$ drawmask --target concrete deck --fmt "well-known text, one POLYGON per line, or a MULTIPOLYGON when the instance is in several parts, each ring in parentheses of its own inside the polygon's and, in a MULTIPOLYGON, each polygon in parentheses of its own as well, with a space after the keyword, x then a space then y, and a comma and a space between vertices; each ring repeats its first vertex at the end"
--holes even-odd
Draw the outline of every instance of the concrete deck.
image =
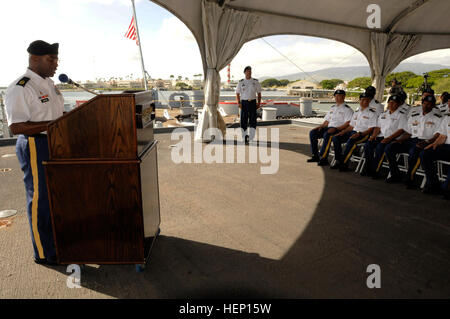
POLYGON ((136 273, 133 266, 86 266, 81 273, 82 289, 69 289, 66 285, 67 275, 65 266, 48 267, 36 265, 32 260, 32 249, 25 209, 25 194, 20 169, 16 157, 3 158, 2 155, 14 153, 13 146, 0 147, 0 168, 12 168, 10 172, 0 173, 0 209, 17 209, 19 213, 10 227, 0 229, 0 298, 185 298, 206 297, 347 298, 450 298, 450 203, 440 198, 405 189, 402 185, 392 185, 358 176, 354 173, 341 173, 305 162, 309 155, 308 128, 295 125, 280 125, 280 168, 276 175, 260 175, 261 164, 175 164, 171 161, 170 134, 156 134, 160 143, 158 149, 161 213, 161 235, 156 243, 150 262, 144 273, 136 273), (381 289, 367 289, 368 264, 378 264, 381 268, 381 289))

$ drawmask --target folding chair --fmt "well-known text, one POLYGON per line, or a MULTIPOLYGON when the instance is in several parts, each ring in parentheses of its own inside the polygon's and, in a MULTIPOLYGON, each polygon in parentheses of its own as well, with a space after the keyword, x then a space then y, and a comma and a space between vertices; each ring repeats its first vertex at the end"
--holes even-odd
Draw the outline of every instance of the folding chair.
MULTIPOLYGON (((450 166, 450 162, 446 161, 438 160, 437 163, 437 168, 438 168, 437 172, 439 181, 443 182, 444 181, 445 181, 447 177, 448 176, 444 174, 444 165, 449 166, 450 166)), ((446 173, 449 174, 449 172, 446 173)))

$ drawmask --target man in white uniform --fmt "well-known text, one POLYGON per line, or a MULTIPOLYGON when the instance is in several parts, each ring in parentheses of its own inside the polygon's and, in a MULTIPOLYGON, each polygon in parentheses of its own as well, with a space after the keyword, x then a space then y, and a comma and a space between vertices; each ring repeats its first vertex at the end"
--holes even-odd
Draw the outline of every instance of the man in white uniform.
POLYGON ((396 160, 397 153, 408 153, 408 167, 407 178, 405 182, 409 189, 414 188, 413 182, 415 173, 420 165, 420 153, 424 148, 435 141, 438 136, 436 132, 440 125, 442 120, 441 112, 435 108, 436 100, 434 96, 428 95, 422 99, 422 111, 414 110, 409 117, 407 123, 404 128, 405 133, 397 140, 388 145, 384 151, 389 162, 391 177, 386 181, 391 183, 400 181, 400 172, 396 160))
POLYGON ((380 102, 375 99, 376 92, 376 88, 372 86, 368 86, 365 90, 365 94, 367 94, 371 99, 369 106, 370 107, 375 109, 378 115, 384 112, 384 106, 380 102))
POLYGON ((447 177, 440 190, 439 181, 437 177, 436 166, 435 168, 434 161, 441 160, 450 162, 450 114, 447 113, 444 117, 439 128, 436 132, 440 135, 435 142, 429 145, 422 151, 420 155, 427 179, 425 188, 422 192, 430 194, 443 192, 444 198, 450 199, 450 172, 447 172, 447 177))
POLYGON ((337 134, 332 139, 335 153, 336 163, 329 168, 334 169, 340 168, 338 169, 342 172, 348 170, 348 162, 352 155, 358 144, 365 142, 369 137, 375 127, 376 127, 378 114, 376 109, 369 106, 372 96, 366 93, 362 93, 360 96, 360 106, 358 110, 354 112, 353 117, 348 127, 337 134), (341 144, 346 141, 345 150, 343 154, 341 144))
POLYGON ((306 161, 309 162, 318 162, 318 166, 325 166, 329 164, 328 159, 332 137, 341 131, 347 128, 353 115, 353 111, 345 102, 345 96, 346 94, 344 90, 336 90, 334 93, 336 104, 332 106, 330 110, 326 115, 322 124, 310 131, 310 141, 312 153, 312 157, 306 161), (323 143, 320 152, 318 150, 318 139, 323 138, 323 143))
POLYGON ((236 89, 236 96, 239 107, 241 111, 240 116, 240 124, 245 138, 245 142, 247 143, 254 138, 256 129, 257 121, 257 109, 260 108, 261 100, 261 86, 258 80, 251 77, 252 73, 252 70, 250 66, 247 66, 244 70, 245 78, 240 80, 236 89), (247 131, 248 126, 250 126, 249 134, 247 131))
POLYGON ((34 252, 34 259, 37 264, 56 264, 56 254, 54 245, 48 197, 44 170, 42 162, 48 160, 48 147, 46 131, 48 123, 63 115, 64 101, 63 97, 50 78, 54 76, 58 63, 58 43, 50 44, 39 40, 31 43, 27 50, 29 54, 29 66, 25 74, 13 82, 7 89, 5 102, 8 124, 13 134, 18 135, 16 146, 16 153, 24 174, 24 180, 27 198, 27 209, 34 252))
POLYGON ((391 95, 388 100, 388 110, 380 114, 377 120, 377 124, 365 146, 364 150, 365 162, 364 168, 361 175, 366 176, 371 176, 375 179, 379 178, 380 171, 385 155, 385 149, 387 145, 401 136, 404 132, 403 128, 406 124, 408 119, 407 115, 408 111, 401 107, 402 98, 397 95, 391 95))
POLYGON ((438 107, 442 114, 449 114, 450 112, 449 105, 448 100, 449 102, 450 94, 447 92, 443 92, 441 95, 440 100, 441 98, 441 103, 438 107))

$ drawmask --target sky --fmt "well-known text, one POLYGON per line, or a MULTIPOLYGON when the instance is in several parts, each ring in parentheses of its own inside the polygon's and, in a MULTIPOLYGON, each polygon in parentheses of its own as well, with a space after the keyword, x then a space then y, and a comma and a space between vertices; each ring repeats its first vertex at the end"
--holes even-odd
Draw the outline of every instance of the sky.
MULTIPOLYGON (((132 78, 142 77, 139 53, 136 43, 124 37, 132 17, 131 0, 2 0, 0 3, 2 39, 0 66, 0 86, 6 86, 25 73, 28 62, 27 46, 33 41, 39 39, 52 43, 60 42, 58 74, 65 73, 75 81, 82 81, 113 77, 132 78)), ((300 72, 299 67, 307 72, 330 67, 368 65, 366 58, 357 50, 345 44, 336 41, 304 36, 286 35, 268 37, 246 43, 231 64, 232 79, 238 80, 243 77, 243 70, 246 65, 252 65, 254 78, 289 74, 300 72), (296 66, 281 56, 280 52, 294 62, 296 66), (270 45, 276 47, 279 52, 273 49, 270 45)), ((148 0, 135 0, 145 66, 151 77, 168 79, 171 75, 192 78, 196 74, 203 73, 201 58, 197 44, 192 34, 184 24, 169 12, 148 0)), ((403 62, 435 63, 450 66, 450 49, 433 51, 409 58, 403 62)), ((226 69, 221 74, 222 80, 226 80, 226 69)))

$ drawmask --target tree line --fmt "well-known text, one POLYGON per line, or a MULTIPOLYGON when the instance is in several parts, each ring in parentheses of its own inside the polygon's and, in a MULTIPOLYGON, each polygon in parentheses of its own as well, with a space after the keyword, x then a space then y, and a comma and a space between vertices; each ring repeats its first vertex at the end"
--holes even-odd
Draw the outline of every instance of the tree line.
MULTIPOLYGON (((419 75, 409 71, 402 72, 395 72, 388 75, 385 83, 386 87, 390 87, 393 80, 395 79, 399 82, 401 82, 402 87, 407 91, 416 91, 422 84, 424 80, 423 75, 419 75)), ((428 72, 429 77, 428 80, 428 84, 437 92, 450 91, 450 69, 441 69, 428 72)), ((372 82, 370 77, 357 77, 349 82, 347 86, 349 88, 365 88, 370 85, 372 82)), ((320 83, 323 88, 328 88, 333 89, 338 84, 344 82, 339 79, 334 79, 332 80, 325 80, 320 83), (336 82, 337 84, 333 86, 336 82)))
MULTIPOLYGON (((424 80, 423 75, 419 75, 409 71, 405 71, 403 72, 396 72, 389 74, 386 78, 386 87, 390 87, 393 80, 395 79, 402 84, 402 87, 407 91, 416 91, 422 84, 424 80)), ((428 72, 429 77, 428 82, 435 91, 438 92, 450 91, 450 69, 441 69, 428 72)), ((347 88, 351 89, 358 88, 365 88, 373 83, 370 77, 358 77, 348 82, 347 88)), ((281 87, 297 81, 290 81, 286 79, 280 80, 272 77, 261 82, 262 87, 281 87)), ((340 79, 326 79, 320 82, 321 88, 332 90, 340 84, 344 83, 344 80, 340 79)))

